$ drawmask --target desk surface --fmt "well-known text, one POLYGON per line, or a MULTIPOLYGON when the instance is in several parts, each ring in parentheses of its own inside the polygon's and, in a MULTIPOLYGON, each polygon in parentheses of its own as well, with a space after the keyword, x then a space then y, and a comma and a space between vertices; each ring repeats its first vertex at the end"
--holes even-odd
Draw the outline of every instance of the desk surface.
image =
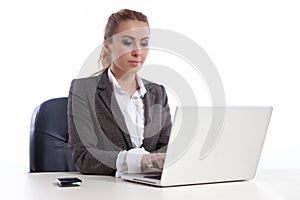
POLYGON ((248 181, 224 183, 195 185, 175 187, 162 188, 133 183, 121 180, 113 177, 92 175, 83 175, 76 173, 17 173, 13 175, 1 173, 1 196, 7 199, 28 199, 32 200, 49 199, 53 200, 66 199, 101 199, 118 200, 122 199, 139 200, 182 199, 198 199, 212 200, 216 199, 229 200, 257 200, 300 200, 300 170, 292 170, 288 171, 280 170, 266 170, 264 171, 258 171, 255 179, 248 181), (83 184, 79 187, 63 188, 59 187, 56 182, 56 177, 73 177, 75 176, 83 180, 83 184))

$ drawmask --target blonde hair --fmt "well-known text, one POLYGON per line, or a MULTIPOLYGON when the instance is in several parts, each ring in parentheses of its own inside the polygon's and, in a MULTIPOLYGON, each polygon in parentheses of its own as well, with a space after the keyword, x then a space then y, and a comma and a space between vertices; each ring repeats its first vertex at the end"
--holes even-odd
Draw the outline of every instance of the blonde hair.
POLYGON ((147 17, 143 13, 127 9, 124 9, 112 14, 108 19, 106 26, 104 30, 104 39, 98 62, 99 62, 99 66, 100 70, 91 75, 93 76, 101 73, 110 66, 112 61, 110 55, 106 50, 104 46, 105 43, 107 42, 111 43, 112 42, 110 39, 112 36, 118 32, 119 24, 126 21, 131 20, 135 20, 145 22, 149 25, 147 17))

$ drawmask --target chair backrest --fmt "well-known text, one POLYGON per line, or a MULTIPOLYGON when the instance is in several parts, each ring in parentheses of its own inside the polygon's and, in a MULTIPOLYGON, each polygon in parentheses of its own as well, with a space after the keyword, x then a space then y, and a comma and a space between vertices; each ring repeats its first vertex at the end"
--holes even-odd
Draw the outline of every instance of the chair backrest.
POLYGON ((68 97, 64 97, 62 98, 57 98, 46 101, 36 108, 32 114, 30 134, 30 172, 43 172, 66 171, 77 171, 73 163, 72 159, 71 152, 68 146, 68 132, 67 111, 68 97))

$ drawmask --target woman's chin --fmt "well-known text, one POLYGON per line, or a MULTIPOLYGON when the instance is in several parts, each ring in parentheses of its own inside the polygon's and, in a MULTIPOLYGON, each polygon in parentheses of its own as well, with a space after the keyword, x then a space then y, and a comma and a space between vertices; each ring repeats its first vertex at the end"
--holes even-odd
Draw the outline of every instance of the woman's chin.
POLYGON ((131 68, 126 72, 131 73, 135 73, 139 71, 141 69, 142 65, 138 65, 140 66, 129 67, 131 68))

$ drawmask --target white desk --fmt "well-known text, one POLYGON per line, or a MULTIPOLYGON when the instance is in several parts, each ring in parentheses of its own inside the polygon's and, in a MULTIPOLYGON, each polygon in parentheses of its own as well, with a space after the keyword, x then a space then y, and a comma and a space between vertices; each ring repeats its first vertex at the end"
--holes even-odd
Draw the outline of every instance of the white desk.
POLYGON ((213 200, 217 199, 228 200, 300 200, 300 170, 284 171, 272 170, 274 171, 258 171, 256 178, 250 181, 234 182, 229 183, 207 184, 175 187, 161 188, 128 182, 108 176, 87 175, 83 175, 76 173, 18 173, 14 174, 1 172, 1 195, 5 199, 39 200, 44 199, 58 200, 61 199, 92 199, 115 200, 127 199, 134 200, 158 200, 163 199, 172 200, 179 199, 190 200, 194 199, 201 200, 213 200), (76 176, 83 180, 83 184, 79 187, 63 188, 59 187, 56 183, 56 177, 71 177, 76 176))

